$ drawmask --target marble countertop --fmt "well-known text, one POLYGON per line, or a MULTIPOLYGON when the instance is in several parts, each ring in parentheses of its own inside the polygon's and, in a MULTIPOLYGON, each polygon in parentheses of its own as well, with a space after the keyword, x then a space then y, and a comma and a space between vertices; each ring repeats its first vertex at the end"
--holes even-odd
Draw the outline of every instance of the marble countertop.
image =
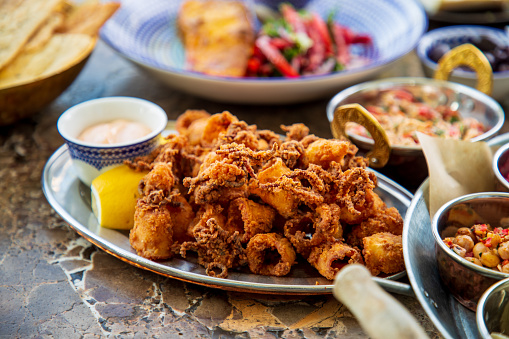
MULTIPOLYGON (((208 101, 173 90, 152 79, 100 42, 77 80, 48 107, 31 118, 0 129, 0 280, 0 338, 93 338, 97 337, 142 338, 197 338, 362 338, 367 336, 349 310, 330 295, 308 296, 271 296, 224 291, 183 282, 134 267, 102 251, 74 232, 48 204, 41 189, 42 170, 49 156, 64 143, 56 128, 56 121, 62 112, 73 105, 89 99, 108 96, 136 96, 155 102, 166 110, 170 120, 190 108, 218 112, 227 110, 259 128, 278 130, 281 124, 304 123, 310 127, 311 133, 328 138, 332 137, 325 112, 327 99, 297 105, 275 106, 249 106, 226 104, 208 101)), ((414 297, 394 295, 417 319, 432 339, 441 336, 414 297)), ((414 54, 410 54, 381 76, 421 75, 422 71, 414 54)))

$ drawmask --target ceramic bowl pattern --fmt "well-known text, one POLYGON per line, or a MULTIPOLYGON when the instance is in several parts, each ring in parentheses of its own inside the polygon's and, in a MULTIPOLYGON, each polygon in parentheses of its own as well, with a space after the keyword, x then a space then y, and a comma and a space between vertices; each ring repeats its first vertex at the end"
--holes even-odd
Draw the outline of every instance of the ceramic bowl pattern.
POLYGON ((504 278, 508 278, 509 274, 492 269, 476 265, 461 257, 446 246, 442 239, 448 236, 453 236, 456 231, 452 228, 470 227, 478 223, 486 223, 496 227, 500 226, 500 219, 509 216, 509 193, 501 192, 485 192, 466 195, 452 200, 441 207, 436 213, 432 221, 432 231, 435 242, 435 249, 439 275, 443 283, 455 298, 466 307, 475 311, 479 300, 484 292, 493 284, 504 278), (460 211, 458 214, 453 211, 460 211))
POLYGON ((147 0, 141 2, 137 0, 122 0, 120 9, 105 25, 99 34, 103 40, 119 53, 145 70, 155 78, 174 88, 209 99, 226 102, 262 104, 278 104, 299 102, 327 97, 348 86, 373 78, 393 62, 414 49, 419 39, 427 28, 427 22, 424 10, 416 1, 398 0, 359 0, 354 2, 347 0, 314 0, 308 2, 306 9, 316 12, 325 18, 333 11, 335 20, 359 32, 370 34, 375 42, 371 48, 361 48, 352 52, 371 59, 368 65, 353 69, 320 76, 309 76, 291 79, 285 78, 232 78, 206 75, 186 70, 184 66, 185 54, 176 29, 175 24, 181 1, 147 0))
MULTIPOLYGON (((432 30, 424 34, 420 40, 416 48, 416 52, 422 64, 426 76, 433 77, 437 67, 437 63, 433 61, 428 57, 428 53, 437 45, 443 43, 451 45, 458 45, 466 43, 471 43, 480 36, 488 36, 501 45, 509 45, 509 37, 505 31, 500 29, 484 26, 463 25, 459 26, 452 26, 444 27, 432 30)), ((509 71, 493 72, 493 90, 492 97, 499 101, 503 101, 509 93, 509 71)), ((477 83, 476 73, 460 69, 457 69, 451 74, 450 81, 460 83, 475 88, 477 83)))
POLYGON ((76 172, 82 182, 89 186, 94 178, 108 170, 123 163, 124 161, 149 154, 159 144, 161 132, 165 129, 167 122, 167 116, 164 110, 157 105, 144 99, 125 97, 109 97, 90 100, 71 107, 62 114, 57 123, 58 131, 65 140, 76 172), (78 135, 87 127, 102 122, 107 122, 115 119, 125 119, 142 123, 151 129, 149 134, 141 138, 128 142, 113 144, 99 145, 79 140, 78 135))

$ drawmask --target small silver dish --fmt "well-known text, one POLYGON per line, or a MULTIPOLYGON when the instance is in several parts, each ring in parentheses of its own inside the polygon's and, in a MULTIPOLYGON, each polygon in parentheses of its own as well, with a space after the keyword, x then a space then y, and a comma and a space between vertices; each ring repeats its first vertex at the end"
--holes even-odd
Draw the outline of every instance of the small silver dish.
POLYGON ((435 241, 435 251, 439 275, 443 283, 456 300, 469 309, 475 311, 479 300, 484 292, 492 285, 498 281, 509 277, 509 275, 496 270, 476 265, 468 261, 455 253, 444 243, 443 238, 454 235, 457 229, 461 227, 470 227, 475 224, 482 223, 490 224, 494 227, 499 227, 501 218, 509 216, 509 193, 503 192, 486 192, 466 195, 452 200, 442 206, 435 215, 432 221, 432 231, 435 241))
POLYGON ((476 322, 480 336, 485 339, 490 339, 503 338, 500 336, 496 336, 496 334, 501 334, 509 337, 509 277, 496 283, 486 290, 480 299, 478 303, 476 314, 476 322))
MULTIPOLYGON (((341 91, 332 98, 328 104, 326 110, 334 137, 347 137, 358 146, 362 153, 373 152, 380 148, 378 144, 380 139, 371 133, 374 128, 369 123, 370 119, 358 119, 358 115, 342 113, 348 111, 341 108, 355 103, 365 107, 371 99, 388 90, 403 90, 411 92, 415 90, 422 92, 421 97, 422 102, 433 107, 443 105, 459 112, 463 118, 475 118, 485 126, 486 132, 470 140, 473 141, 486 141, 496 135, 503 125, 505 117, 502 107, 490 96, 492 89, 492 72, 486 57, 474 46, 467 44, 456 47, 446 56, 440 60, 440 66, 435 75, 435 79, 413 77, 393 78, 367 82, 356 85, 341 91), (446 80, 456 66, 468 65, 475 69, 478 76, 478 90, 473 88, 446 80), (362 125, 373 135, 373 139, 354 134, 345 130, 344 126, 348 122, 355 122, 362 125)), ((417 187, 428 175, 428 168, 421 145, 409 146, 390 144, 390 155, 386 164, 369 162, 371 166, 407 187, 417 187)))
POLYGON ((509 142, 498 149, 494 155, 492 164, 492 168, 495 175, 497 179, 496 187, 498 191, 502 191, 509 192, 509 182, 507 178, 509 177, 509 142))

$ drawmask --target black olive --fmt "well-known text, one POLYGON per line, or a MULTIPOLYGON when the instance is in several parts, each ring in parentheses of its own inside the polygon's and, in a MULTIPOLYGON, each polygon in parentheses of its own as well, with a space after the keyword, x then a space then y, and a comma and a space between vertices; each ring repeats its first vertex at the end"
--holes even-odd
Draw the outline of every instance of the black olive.
POLYGON ((443 55, 449 51, 450 51, 451 47, 448 45, 444 43, 440 43, 436 45, 428 52, 428 56, 433 62, 438 62, 443 55))
POLYGON ((481 38, 477 41, 473 43, 474 45, 482 51, 493 51, 498 45, 496 41, 490 37, 488 36, 481 36, 481 38))

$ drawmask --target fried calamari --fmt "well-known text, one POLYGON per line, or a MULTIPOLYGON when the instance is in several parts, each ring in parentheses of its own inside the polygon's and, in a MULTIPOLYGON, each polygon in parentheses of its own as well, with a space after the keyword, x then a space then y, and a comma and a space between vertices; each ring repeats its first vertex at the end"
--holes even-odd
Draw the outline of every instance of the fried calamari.
POLYGON ((188 110, 178 118, 176 126, 179 135, 170 135, 152 154, 127 162, 132 168, 149 171, 140 184, 141 197, 138 202, 135 214, 135 225, 130 234, 131 244, 140 256, 155 260, 180 256, 189 260, 191 251, 209 275, 225 278, 230 270, 245 267, 255 274, 278 276, 287 275, 298 261, 308 261, 324 277, 332 280, 341 267, 349 263, 365 263, 374 275, 382 273, 389 274, 403 270, 400 241, 403 222, 396 208, 388 208, 375 191, 377 179, 374 173, 367 169, 367 159, 356 155, 358 149, 346 140, 326 140, 311 134, 308 127, 302 124, 280 126, 287 136, 282 136, 268 130, 259 130, 256 125, 249 125, 226 111, 212 115, 202 110, 188 110))

